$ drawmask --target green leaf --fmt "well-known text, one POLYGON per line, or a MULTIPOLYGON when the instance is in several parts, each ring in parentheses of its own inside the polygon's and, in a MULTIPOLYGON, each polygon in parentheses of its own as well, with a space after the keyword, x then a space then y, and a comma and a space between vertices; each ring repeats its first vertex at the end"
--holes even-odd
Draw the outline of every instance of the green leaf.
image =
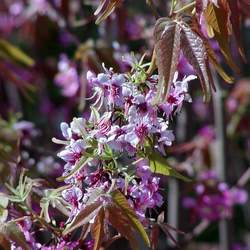
POLYGON ((103 204, 103 202, 99 200, 98 200, 93 203, 83 208, 76 216, 72 222, 72 223, 69 224, 63 232, 63 235, 66 235, 76 229, 84 225, 89 223, 89 221, 95 217, 101 208, 103 204))
POLYGON ((89 162, 94 158, 92 158, 90 157, 86 159, 85 155, 84 157, 83 155, 78 162, 76 164, 73 170, 68 174, 64 176, 58 177, 57 180, 59 181, 63 181, 68 178, 72 176, 78 171, 79 171, 89 162))
POLYGON ((115 191, 111 193, 113 201, 122 211, 129 219, 133 227, 140 235, 147 245, 148 246, 150 246, 150 242, 147 234, 143 226, 139 220, 138 219, 134 211, 130 206, 125 196, 118 190, 115 191))
POLYGON ((220 47, 220 49, 222 53, 225 58, 227 63, 231 68, 237 72, 239 72, 239 68, 235 63, 231 52, 229 40, 228 24, 229 18, 229 14, 228 5, 221 2, 219 8, 214 4, 213 3, 209 3, 204 13, 205 18, 209 29, 213 31, 215 39, 216 39, 220 47))
POLYGON ((100 157, 101 159, 106 160, 111 160, 115 157, 114 156, 112 149, 106 144, 104 144, 104 149, 100 157))
POLYGON ((0 39, 0 56, 5 58, 6 59, 10 59, 23 64, 27 66, 33 66, 34 64, 34 60, 31 58, 18 48, 7 41, 3 39, 0 39))
POLYGON ((158 153, 154 151, 155 152, 148 153, 148 157, 151 171, 157 174, 161 174, 163 175, 175 177, 182 180, 187 182, 191 181, 190 179, 184 176, 174 169, 175 168, 170 167, 166 159, 163 157, 158 153))
POLYGON ((9 200, 6 194, 0 192, 0 207, 5 208, 7 208, 9 201, 9 200))

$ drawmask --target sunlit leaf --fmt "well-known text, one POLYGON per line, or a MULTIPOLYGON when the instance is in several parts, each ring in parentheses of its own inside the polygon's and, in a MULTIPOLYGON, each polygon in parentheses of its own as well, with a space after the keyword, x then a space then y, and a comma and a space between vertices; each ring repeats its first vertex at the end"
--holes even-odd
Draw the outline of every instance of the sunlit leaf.
POLYGON ((94 245, 93 250, 99 250, 101 246, 102 241, 104 236, 104 221, 105 215, 104 208, 101 208, 99 212, 95 218, 94 222, 91 228, 92 237, 95 241, 94 245))
POLYGON ((143 226, 139 220, 138 219, 134 211, 130 206, 126 198, 120 191, 117 190, 112 193, 113 202, 123 211, 123 212, 129 219, 133 227, 139 234, 148 246, 150 246, 150 242, 147 234, 143 226))
POLYGON ((219 8, 214 4, 210 2, 207 7, 204 13, 206 20, 208 26, 213 30, 214 36, 218 43, 220 47, 220 49, 227 62, 230 67, 236 71, 240 71, 237 65, 235 64, 231 54, 231 52, 229 40, 228 24, 229 16, 229 12, 227 3, 223 4, 223 1, 220 1, 220 6, 219 8))
POLYGON ((34 62, 32 58, 31 58, 18 48, 7 41, 3 39, 0 39, 0 53, 1 51, 0 55, 4 57, 6 59, 10 59, 28 66, 33 66, 34 64, 34 62))
POLYGON ((90 157, 86 159, 85 155, 84 157, 83 155, 78 162, 76 164, 73 170, 68 174, 64 176, 58 177, 57 180, 59 181, 63 181, 68 178, 72 176, 78 171, 79 171, 85 166, 87 166, 85 165, 93 159, 91 158, 90 157))
POLYGON ((153 152, 149 153, 148 157, 151 171, 157 174, 158 174, 175 177, 184 181, 190 181, 190 179, 184 176, 174 169, 175 168, 170 167, 166 159, 156 152, 153 152))

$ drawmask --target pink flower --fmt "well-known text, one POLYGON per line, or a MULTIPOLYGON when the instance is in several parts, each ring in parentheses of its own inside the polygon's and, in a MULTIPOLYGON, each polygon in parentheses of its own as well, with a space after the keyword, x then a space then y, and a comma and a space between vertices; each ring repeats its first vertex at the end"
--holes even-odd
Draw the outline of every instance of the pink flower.
POLYGON ((60 60, 58 64, 58 71, 59 71, 55 78, 55 83, 62 88, 62 94, 67 97, 70 97, 75 96, 79 88, 79 79, 76 68, 74 66, 69 60, 66 55, 61 55, 60 60))
POLYGON ((79 206, 79 202, 82 197, 82 192, 80 188, 76 187, 73 187, 69 189, 63 191, 62 194, 63 198, 70 203, 73 207, 78 208, 79 206))

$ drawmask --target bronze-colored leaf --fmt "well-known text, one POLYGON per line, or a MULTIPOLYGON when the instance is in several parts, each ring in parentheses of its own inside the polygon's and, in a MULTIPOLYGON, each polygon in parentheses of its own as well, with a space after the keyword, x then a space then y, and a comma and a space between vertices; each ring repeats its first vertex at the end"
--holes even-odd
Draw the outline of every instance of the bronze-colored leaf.
POLYGON ((203 34, 201 31, 201 29, 200 25, 197 21, 196 19, 192 19, 192 24, 191 22, 192 30, 195 32, 203 39, 203 42, 206 49, 208 55, 209 61, 213 65, 215 69, 222 78, 228 83, 232 83, 234 82, 234 78, 228 75, 224 70, 218 61, 217 58, 216 54, 210 44, 208 40, 203 34))
POLYGON ((104 211, 106 212, 106 216, 110 224, 124 237, 129 241, 130 245, 133 250, 139 250, 139 248, 138 241, 136 237, 136 233, 131 225, 131 222, 129 218, 123 211, 123 210, 116 206, 110 206, 104 211))
POLYGON ((231 12, 230 19, 232 26, 232 28, 236 42, 237 42, 238 48, 239 53, 244 61, 246 61, 246 59, 242 43, 242 38, 240 30, 241 24, 241 17, 240 12, 239 5, 237 0, 228 0, 228 4, 231 12))
POLYGON ((193 67, 200 80, 202 87, 205 99, 207 102, 210 98, 210 91, 211 87, 209 86, 214 86, 208 62, 208 57, 205 46, 204 47, 203 39, 196 33, 186 24, 182 22, 181 43, 182 50, 184 54, 184 55, 193 67))
POLYGON ((24 235, 18 226, 15 222, 8 222, 2 226, 0 230, 1 230, 2 234, 4 234, 6 238, 16 243, 17 246, 22 248, 23 250, 27 250, 31 249, 29 245, 27 243, 24 235))
POLYGON ((227 3, 221 0, 219 8, 214 4, 210 2, 207 7, 204 13, 208 27, 212 29, 214 34, 214 37, 217 41, 220 47, 220 49, 222 53, 225 58, 227 63, 231 68, 237 72, 239 72, 239 67, 235 64, 231 54, 231 52, 229 40, 229 31, 228 33, 229 25, 229 12, 227 3))
POLYGON ((101 246, 103 240, 104 234, 104 223, 105 213, 104 208, 101 208, 95 219, 93 224, 91 228, 92 237, 95 241, 94 245, 93 250, 99 250, 101 246))
POLYGON ((154 103, 160 102, 159 101, 163 95, 166 97, 175 72, 178 61, 180 50, 182 50, 184 55, 193 67, 200 80, 206 102, 210 97, 210 91, 211 87, 215 89, 209 66, 207 52, 202 37, 191 28, 190 24, 193 19, 189 16, 186 15, 174 20, 167 18, 162 18, 157 21, 155 28, 154 35, 156 43, 155 47, 156 55, 156 59, 160 81, 158 85, 158 92, 154 103))
POLYGON ((99 16, 96 21, 96 24, 98 24, 107 18, 115 9, 122 1, 123 0, 101 0, 99 5, 96 11, 95 11, 94 15, 99 15, 99 16))
POLYGON ((117 190, 112 193, 113 202, 122 210, 122 211, 128 218, 130 221, 130 223, 132 226, 139 234, 148 246, 150 246, 150 242, 147 234, 143 226, 139 220, 138 219, 134 211, 130 206, 125 196, 118 190, 117 190))
POLYGON ((3 233, 0 233, 0 249, 5 250, 9 250, 11 249, 11 245, 9 241, 3 233))
POLYGON ((229 76, 224 70, 218 61, 215 53, 211 47, 208 42, 204 41, 204 42, 207 52, 209 59, 210 63, 211 62, 215 69, 222 78, 228 83, 232 83, 234 82, 234 78, 229 76))
POLYGON ((96 201, 82 209, 76 216, 73 221, 69 224, 63 232, 63 235, 67 235, 67 234, 84 225, 89 223, 90 220, 94 218, 102 207, 102 201, 98 200, 96 201))
POLYGON ((157 87, 156 103, 161 100, 167 96, 176 70, 177 69, 178 61, 180 53, 180 45, 181 27, 175 22, 168 18, 160 18, 156 23, 154 31, 155 46, 156 58, 156 63, 158 68, 159 78, 159 83, 157 87))

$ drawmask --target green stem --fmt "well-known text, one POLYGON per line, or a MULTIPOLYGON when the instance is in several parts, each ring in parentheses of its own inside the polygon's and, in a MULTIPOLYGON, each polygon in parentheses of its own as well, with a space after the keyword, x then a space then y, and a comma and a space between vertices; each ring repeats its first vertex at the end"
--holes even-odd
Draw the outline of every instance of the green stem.
POLYGON ((175 8, 175 0, 171 0, 171 6, 169 16, 172 16, 175 8))
POLYGON ((194 7, 196 3, 196 1, 194 1, 184 6, 180 9, 175 11, 175 12, 173 13, 178 14, 185 11, 190 8, 194 7))

